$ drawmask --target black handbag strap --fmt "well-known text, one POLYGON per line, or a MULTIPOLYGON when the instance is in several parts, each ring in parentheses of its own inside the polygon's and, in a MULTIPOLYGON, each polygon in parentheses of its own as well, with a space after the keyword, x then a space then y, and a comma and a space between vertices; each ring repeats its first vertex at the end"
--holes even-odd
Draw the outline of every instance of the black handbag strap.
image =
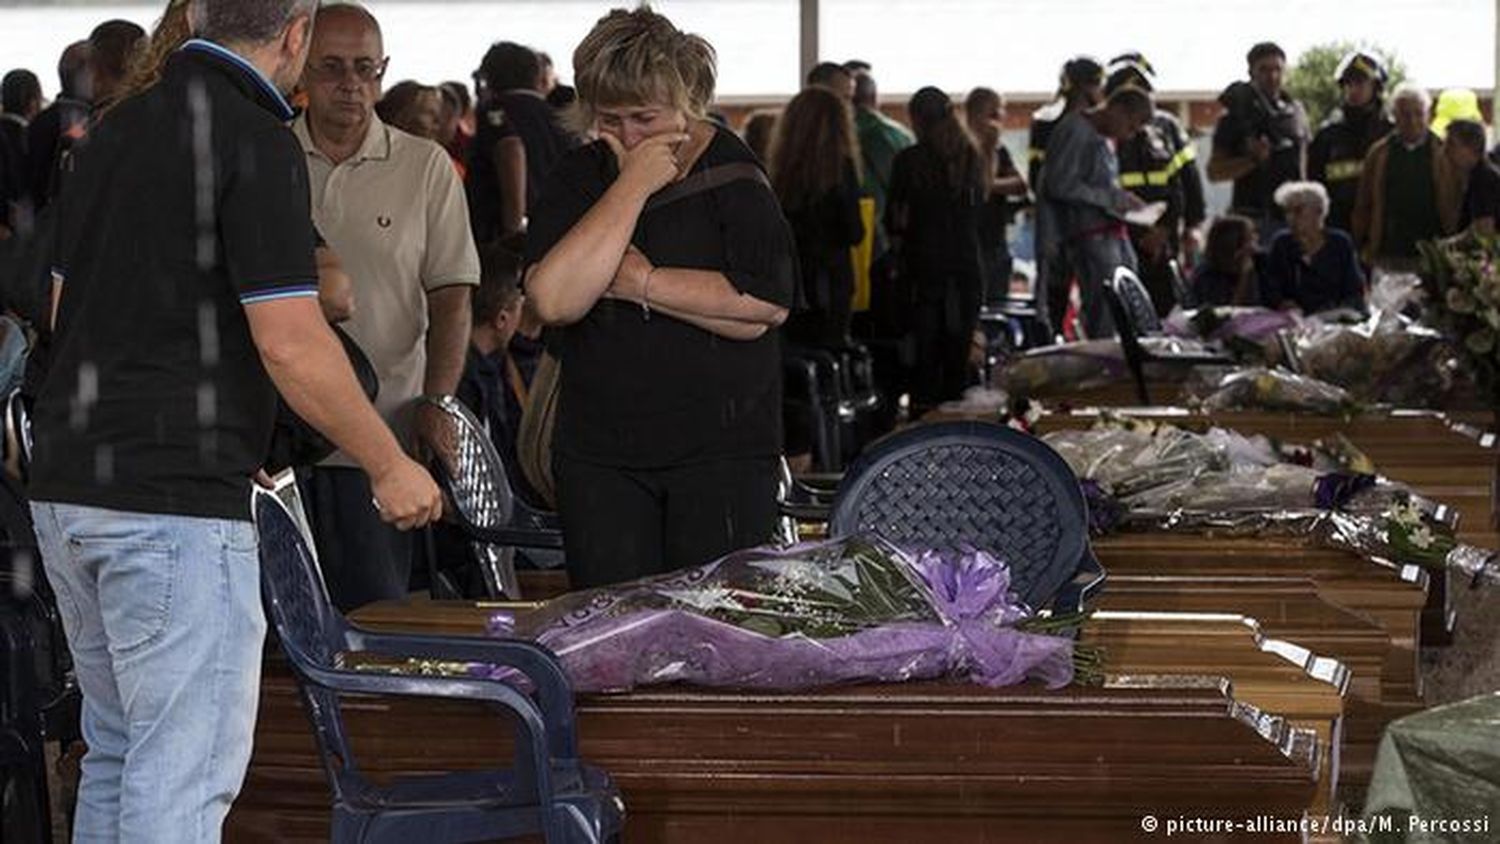
POLYGON ((755 163, 743 161, 724 164, 704 169, 670 185, 653 195, 646 204, 642 213, 647 213, 691 196, 710 191, 739 180, 756 181, 771 190, 771 185, 763 170, 755 163))

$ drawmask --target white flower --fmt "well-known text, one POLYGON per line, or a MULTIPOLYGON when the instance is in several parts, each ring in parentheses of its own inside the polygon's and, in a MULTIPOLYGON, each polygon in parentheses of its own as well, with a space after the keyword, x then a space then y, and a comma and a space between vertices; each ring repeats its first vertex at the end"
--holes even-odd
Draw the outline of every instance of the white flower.
POLYGON ((1409 540, 1413 546, 1424 551, 1429 548, 1434 544, 1435 538, 1430 529, 1425 526, 1414 529, 1409 535, 1409 540))
POLYGON ((1390 519, 1398 525, 1415 528, 1422 526, 1422 513, 1417 507, 1408 503, 1398 503, 1390 510, 1390 519))

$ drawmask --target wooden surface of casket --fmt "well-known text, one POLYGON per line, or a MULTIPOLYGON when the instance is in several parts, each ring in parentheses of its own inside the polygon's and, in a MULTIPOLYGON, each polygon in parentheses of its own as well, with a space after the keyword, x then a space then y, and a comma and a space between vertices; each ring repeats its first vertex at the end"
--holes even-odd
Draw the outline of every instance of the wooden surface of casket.
MULTIPOLYGON (((798 693, 738 693, 668 687, 621 695, 580 696, 577 707, 582 755, 613 774, 626 797, 628 842, 908 842, 913 840, 1114 842, 1136 836, 1143 814, 1299 817, 1317 799, 1318 743, 1316 734, 1238 699, 1231 683, 1216 675, 1117 675, 1103 688, 1042 689, 1032 685, 996 690, 956 682, 853 686, 798 693)), ((268 658, 255 754, 247 782, 228 824, 231 841, 314 840, 326 835, 328 796, 295 688, 277 653, 268 658)), ((480 766, 507 757, 503 721, 474 706, 360 699, 348 715, 361 763, 376 775, 480 766)), ((469 633, 481 629, 488 610, 420 603, 365 612, 363 622, 384 628, 469 633)), ((1239 648, 1229 663, 1272 670, 1259 648, 1239 648)))
POLYGON ((1377 703, 1382 697, 1381 679, 1391 638, 1375 620, 1320 596, 1315 581, 1293 577, 1189 577, 1112 575, 1096 606, 1107 611, 1237 614, 1256 620, 1265 636, 1302 645, 1313 653, 1336 659, 1349 668, 1348 697, 1377 703))
MULTIPOLYGON (((1349 670, 1337 784, 1348 792, 1366 786, 1372 773, 1380 735, 1392 716, 1382 705, 1384 691, 1380 682, 1391 643, 1388 633, 1372 619, 1320 596, 1314 581, 1294 578, 1230 577, 1211 578, 1111 576, 1108 587, 1100 596, 1099 608, 1105 610, 1186 612, 1191 613, 1237 613, 1256 620, 1265 636, 1302 647, 1314 654, 1335 658, 1349 670)), ((1416 702, 1407 700, 1403 712, 1416 702)))
POLYGON ((1348 667, 1336 659, 1313 652, 1300 644, 1265 636, 1257 621, 1236 613, 1190 613, 1118 611, 1098 611, 1081 632, 1079 642, 1104 649, 1107 670, 1119 674, 1207 676, 1218 674, 1231 681, 1236 698, 1261 710, 1285 716, 1291 724, 1316 732, 1320 754, 1319 790, 1312 808, 1321 812, 1329 808, 1337 786, 1346 690, 1351 676, 1348 667))
POLYGON ((1392 644, 1382 679, 1386 700, 1416 700, 1421 697, 1417 658, 1421 632, 1420 622, 1428 585, 1428 573, 1415 566, 1388 566, 1348 552, 1308 547, 1294 540, 1142 532, 1117 534, 1095 540, 1093 548, 1110 575, 1197 577, 1295 577, 1313 580, 1321 597, 1376 620, 1387 632, 1392 644))

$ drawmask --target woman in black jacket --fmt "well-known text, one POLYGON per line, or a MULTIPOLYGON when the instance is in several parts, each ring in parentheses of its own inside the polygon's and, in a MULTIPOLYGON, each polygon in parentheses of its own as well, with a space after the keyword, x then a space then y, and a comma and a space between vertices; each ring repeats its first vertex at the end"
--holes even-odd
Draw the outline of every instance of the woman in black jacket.
POLYGON ((990 190, 985 158, 958 117, 948 95, 935 87, 924 87, 911 98, 908 108, 917 139, 916 145, 899 153, 894 162, 885 220, 915 299, 914 325, 916 358, 911 400, 913 417, 945 401, 959 399, 970 381, 969 357, 983 290, 980 233, 981 212, 990 190))
POLYGON ((788 339, 800 344, 823 348, 838 348, 848 345, 854 286, 854 273, 851 249, 865 237, 860 212, 859 152, 850 107, 844 99, 826 88, 813 86, 793 97, 778 121, 770 152, 771 181, 796 238, 800 272, 799 309, 785 327, 788 339))

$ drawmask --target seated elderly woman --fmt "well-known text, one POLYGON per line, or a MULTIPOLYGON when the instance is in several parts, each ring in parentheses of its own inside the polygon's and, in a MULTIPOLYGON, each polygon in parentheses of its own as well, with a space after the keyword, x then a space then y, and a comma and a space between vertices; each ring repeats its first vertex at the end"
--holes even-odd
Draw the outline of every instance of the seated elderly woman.
POLYGON ((1217 306, 1254 306, 1263 304, 1261 275, 1257 252, 1257 230, 1254 222, 1248 218, 1232 214, 1217 218, 1208 230, 1204 259, 1194 270, 1190 287, 1191 300, 1182 304, 1194 307, 1217 306))
POLYGON ((1297 308, 1307 314, 1339 308, 1364 309, 1365 281, 1352 238, 1344 231, 1325 227, 1329 203, 1328 194, 1321 184, 1313 182, 1288 182, 1277 189, 1274 198, 1285 214, 1290 229, 1281 232, 1273 239, 1266 262, 1264 285, 1264 305, 1283 309, 1297 308))

